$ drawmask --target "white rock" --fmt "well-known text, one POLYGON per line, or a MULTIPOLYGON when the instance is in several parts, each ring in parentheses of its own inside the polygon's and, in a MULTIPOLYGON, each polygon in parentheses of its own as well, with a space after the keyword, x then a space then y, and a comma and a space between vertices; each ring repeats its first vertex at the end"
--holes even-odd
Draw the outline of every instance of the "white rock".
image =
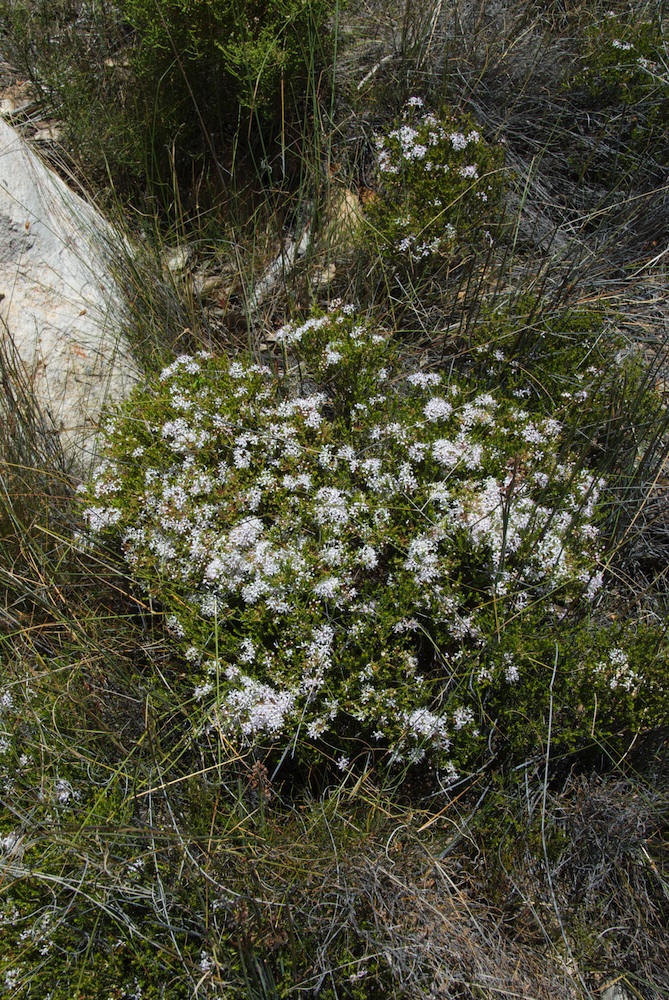
POLYGON ((0 102, 0 113, 4 116, 10 116, 17 115, 28 110, 35 102, 30 98, 21 98, 5 97, 0 102))
POLYGON ((61 130, 56 126, 46 126, 38 128, 38 129, 33 136, 33 142, 56 142, 60 140, 61 136, 61 130))
POLYGON ((0 337, 21 361, 36 400, 73 467, 84 472, 95 456, 97 424, 103 404, 123 398, 138 378, 138 370, 119 332, 125 299, 112 276, 108 262, 112 253, 122 252, 122 241, 96 210, 69 189, 8 124, 0 119, 0 293, 4 296, 0 302, 0 337))
POLYGON ((173 274, 178 274, 186 270, 189 264, 191 257, 191 252, 185 247, 178 247, 166 253, 164 262, 167 269, 173 274))

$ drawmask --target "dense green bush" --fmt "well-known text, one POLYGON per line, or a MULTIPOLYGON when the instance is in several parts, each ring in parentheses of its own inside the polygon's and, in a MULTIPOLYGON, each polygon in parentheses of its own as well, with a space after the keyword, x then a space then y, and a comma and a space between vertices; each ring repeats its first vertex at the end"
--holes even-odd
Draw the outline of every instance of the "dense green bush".
POLYGON ((157 195, 164 202, 175 196, 175 177, 182 189, 213 176, 230 178, 236 148, 251 141, 265 156, 280 133, 287 144, 293 138, 290 127, 305 120, 307 92, 329 58, 327 22, 334 10, 322 0, 97 0, 89 4, 76 0, 56 4, 44 0, 1 0, 2 50, 34 84, 48 111, 59 119, 64 142, 80 167, 98 184, 105 183, 108 170, 119 194, 129 190, 157 195))
POLYGON ((558 728, 565 745, 578 741, 597 697, 606 731, 630 722, 643 677, 626 639, 569 613, 590 605, 602 584, 599 498, 606 483, 571 454, 561 422, 529 413, 518 399, 481 391, 456 374, 407 369, 387 335, 367 327, 346 307, 282 329, 276 337, 300 364, 279 378, 263 366, 204 355, 179 357, 134 398, 108 429, 106 455, 88 490, 85 514, 92 533, 119 537, 132 574, 165 608, 168 626, 181 639, 191 671, 192 726, 216 729, 226 741, 285 748, 311 759, 331 757, 345 770, 353 758, 371 752, 395 764, 415 763, 428 756, 447 776, 474 763, 497 732, 520 753, 529 752, 544 729, 555 656, 560 660, 558 728))
POLYGON ((309 110, 304 102, 309 88, 329 57, 327 22, 334 10, 325 0, 164 0, 123 0, 123 12, 135 35, 132 61, 139 85, 148 97, 146 112, 155 136, 154 145, 158 151, 166 143, 176 144, 177 158, 190 148, 195 140, 208 156, 213 153, 228 166, 232 144, 249 138, 261 139, 261 155, 266 153, 281 129, 302 121, 309 110))
MULTIPOLYGON (((318 0, 196 0, 123 0, 124 15, 136 33, 139 44, 137 59, 143 78, 154 83, 157 92, 170 86, 185 98, 185 106, 195 98, 196 108, 191 107, 191 114, 199 110, 204 115, 213 95, 230 108, 229 124, 236 125, 238 105, 247 110, 263 112, 277 107, 283 81, 288 100, 295 85, 304 90, 309 72, 313 70, 320 54, 319 39, 333 6, 318 0)), ((175 101, 177 94, 172 92, 170 99, 175 101)))
POLYGON ((103 461, 77 501, 27 391, 13 394, 14 367, 1 372, 12 415, 0 431, 0 993, 13 1000, 308 998, 363 1000, 439 997, 600 995, 612 980, 644 998, 667 992, 667 584, 665 206, 661 126, 632 144, 637 124, 661 123, 663 49, 659 25, 643 76, 615 87, 636 38, 657 2, 621 4, 597 34, 602 4, 360 4, 350 9, 335 95, 314 68, 305 92, 273 45, 253 34, 219 52, 208 20, 214 3, 155 3, 166 22, 151 23, 149 2, 122 6, 119 0, 7 0, 4 9, 24 13, 24 56, 82 161, 135 179, 172 177, 170 161, 197 186, 217 156, 231 198, 218 203, 215 260, 180 227, 179 255, 191 272, 169 277, 162 241, 119 266, 132 303, 127 326, 150 375, 108 426, 103 461), (315 95, 300 143, 302 186, 268 184, 271 150, 244 192, 226 172, 250 125, 271 139, 283 80, 286 156, 291 156, 290 101, 315 95), (278 327, 336 289, 357 309, 339 306, 278 327), (220 358, 196 351, 245 343, 260 353, 220 358), (639 179, 658 183, 654 199, 620 196, 639 179), (340 197, 352 245, 328 227, 340 197), (514 196, 500 195, 503 159, 491 136, 499 135, 514 196), (559 85, 567 70, 586 63, 593 76, 559 85), (435 114, 413 100, 401 115, 402 101, 418 87, 435 114), (476 120, 443 110, 445 102, 476 109, 476 120), (281 268, 295 272, 261 296, 281 268), (373 173, 370 134, 380 132, 373 173), (247 192, 250 225, 239 225, 247 192), (361 181, 366 218, 354 197, 361 181))
POLYGON ((70 154, 71 160, 91 184, 98 188, 105 187, 111 176, 119 193, 145 185, 146 164, 153 160, 149 150, 151 134, 145 115, 145 96, 133 83, 129 59, 130 33, 119 4, 112 0, 94 0, 90 4, 72 0, 54 3, 49 0, 0 0, 0 43, 3 55, 20 73, 31 81, 44 113, 58 120, 61 148, 70 154))

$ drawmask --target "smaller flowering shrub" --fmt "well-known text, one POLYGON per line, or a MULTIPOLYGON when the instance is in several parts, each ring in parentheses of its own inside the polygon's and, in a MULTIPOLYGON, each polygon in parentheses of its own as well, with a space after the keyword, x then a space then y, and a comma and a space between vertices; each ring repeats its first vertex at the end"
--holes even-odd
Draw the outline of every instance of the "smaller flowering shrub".
MULTIPOLYGON (((263 365, 202 354, 180 356, 129 402, 107 429, 106 456, 87 487, 84 514, 90 534, 118 537, 132 574, 164 605, 168 630, 180 641, 191 667, 191 702, 204 710, 203 726, 241 744, 287 746, 311 757, 327 755, 344 772, 359 753, 377 752, 395 765, 430 759, 447 779, 476 760, 509 714, 525 718, 519 744, 528 738, 527 718, 543 719, 557 621, 567 609, 591 602, 601 586, 598 498, 605 483, 568 455, 557 419, 529 414, 517 401, 492 392, 472 392, 456 375, 407 367, 388 336, 367 326, 346 306, 281 329, 276 338, 297 366, 278 377, 263 365)), ((610 658, 600 646, 585 648, 564 673, 564 703, 585 702, 599 689, 599 705, 633 700, 642 678, 634 667, 610 658)))
POLYGON ((587 434, 594 447, 618 434, 618 457, 625 463, 630 448, 636 453, 640 441, 648 441, 667 409, 641 354, 619 330, 617 316, 598 308, 565 309, 542 314, 535 299, 529 296, 518 300, 514 309, 482 310, 477 323, 469 330, 462 346, 469 349, 467 364, 470 379, 482 393, 492 387, 517 401, 536 418, 540 415, 559 419, 565 433, 587 434), (629 447, 620 447, 625 437, 629 447))
POLYGON ((422 100, 416 97, 409 100, 400 125, 376 137, 377 160, 379 175, 379 196, 369 206, 369 220, 381 241, 384 255, 413 266, 445 257, 450 260, 470 245, 478 243, 493 227, 502 188, 501 172, 503 160, 502 153, 486 142, 470 117, 448 113, 424 113, 422 100))
POLYGON ((665 168, 669 160, 669 146, 667 142, 667 122, 669 115, 669 82, 667 78, 665 45, 660 21, 639 21, 624 13, 609 12, 584 33, 581 70, 565 82, 571 92, 580 91, 588 112, 597 116, 597 134, 607 134, 606 142, 598 141, 597 156, 593 156, 592 145, 583 146, 573 164, 580 175, 585 170, 609 183, 620 184, 625 175, 636 182, 648 174, 655 180, 658 168, 665 168), (613 120, 607 110, 613 108, 619 110, 613 120))
POLYGON ((666 90, 664 63, 663 39, 658 25, 648 21, 630 21, 611 10, 586 33, 584 59, 585 64, 575 82, 586 87, 594 97, 609 104, 636 104, 656 92, 666 90))

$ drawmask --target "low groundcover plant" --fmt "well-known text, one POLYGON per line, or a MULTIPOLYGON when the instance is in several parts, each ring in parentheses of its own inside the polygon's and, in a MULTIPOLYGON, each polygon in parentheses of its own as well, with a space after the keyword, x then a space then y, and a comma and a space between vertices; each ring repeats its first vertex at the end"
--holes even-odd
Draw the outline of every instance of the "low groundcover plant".
MULTIPOLYGON (((558 420, 529 414, 516 400, 473 388, 453 372, 417 370, 404 361, 388 335, 358 319, 351 307, 336 307, 278 331, 286 365, 280 374, 249 360, 183 354, 136 394, 107 428, 105 455, 86 491, 85 515, 91 534, 119 537, 131 573, 164 608, 168 630, 181 642, 190 668, 194 730, 220 733, 229 742, 328 758, 345 771, 361 753, 403 766, 426 759, 447 782, 485 752, 502 711, 515 712, 525 684, 528 709, 541 717, 552 669, 526 639, 515 647, 504 621, 541 621, 544 635, 574 607, 591 604, 602 584, 597 503, 605 482, 568 455, 558 420)), ((576 703, 599 690, 599 705, 633 698, 642 678, 612 635, 608 646, 572 659, 566 689, 576 703)))

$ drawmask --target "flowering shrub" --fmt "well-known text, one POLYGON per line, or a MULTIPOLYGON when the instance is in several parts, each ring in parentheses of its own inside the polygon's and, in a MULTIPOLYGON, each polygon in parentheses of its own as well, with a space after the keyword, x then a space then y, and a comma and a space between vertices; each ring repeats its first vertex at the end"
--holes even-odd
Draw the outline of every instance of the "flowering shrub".
MULTIPOLYGON (((516 399, 469 389, 466 380, 444 372, 408 369, 387 335, 367 327, 346 307, 280 329, 276 339, 297 364, 278 376, 262 365, 201 354, 180 356, 129 402, 107 431, 106 454, 87 489, 85 516, 92 534, 117 535, 132 573, 165 607, 167 626, 182 642, 192 669, 192 700, 204 707, 206 724, 233 742, 289 745, 303 753, 326 754, 346 770, 352 757, 375 748, 391 762, 418 762, 426 756, 450 776, 487 746, 495 722, 523 704, 525 740, 529 715, 542 718, 555 642, 554 624, 571 607, 592 600, 603 582, 599 564, 598 499, 604 483, 568 455, 557 420, 528 413, 516 399)), ((607 697, 633 698, 640 681, 633 665, 599 647, 594 655, 584 647, 565 678, 565 702, 586 700, 599 687, 601 707, 607 697)))
POLYGON ((470 117, 445 114, 422 113, 423 101, 415 96, 409 100, 401 125, 376 138, 377 159, 380 184, 379 196, 369 207, 369 218, 382 242, 385 253, 413 265, 441 257, 451 258, 467 246, 481 239, 487 231, 488 239, 497 213, 501 187, 502 154, 485 141, 470 117))
POLYGON ((605 17, 597 22, 585 36, 585 64, 576 81, 587 88, 598 101, 605 101, 610 104, 634 104, 651 95, 653 91, 665 89, 662 35, 659 26, 649 21, 639 21, 635 18, 631 24, 624 16, 610 10, 605 17))
POLYGON ((628 13, 610 11, 583 34, 582 69, 567 81, 568 89, 580 91, 579 101, 584 100, 589 113, 596 116, 598 134, 606 136, 593 153, 591 142, 584 144, 573 164, 580 176, 584 171, 601 180, 620 184, 626 176, 634 182, 655 176, 658 168, 664 168, 669 161, 669 147, 667 143, 667 119, 669 115, 669 92, 666 69, 666 54, 662 27, 659 21, 642 21, 628 13), (612 120, 606 109, 619 109, 612 120))

